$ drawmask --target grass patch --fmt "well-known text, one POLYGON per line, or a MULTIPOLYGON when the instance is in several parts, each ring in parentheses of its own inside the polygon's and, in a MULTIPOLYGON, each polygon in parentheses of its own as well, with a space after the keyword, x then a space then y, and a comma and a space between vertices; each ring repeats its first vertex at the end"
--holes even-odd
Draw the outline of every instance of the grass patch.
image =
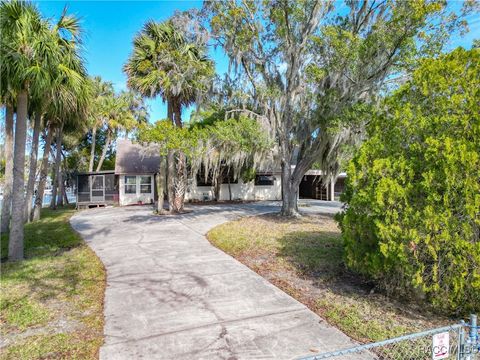
MULTIPOLYGON (((93 359, 98 357, 98 350, 103 342, 103 300, 105 285, 105 271, 102 264, 93 252, 70 226, 69 219, 74 213, 74 208, 69 207, 55 210, 42 209, 42 220, 25 225, 25 260, 20 262, 3 262, 2 267, 0 291, 0 333, 3 339, 0 359, 72 358, 81 359, 93 359)), ((1 242, 2 260, 6 260, 8 245, 8 236, 2 236, 1 242)))
POLYGON ((299 219, 284 219, 274 215, 262 215, 244 218, 223 224, 213 229, 206 235, 212 244, 233 256, 243 263, 298 300, 351 337, 361 342, 373 342, 445 324, 448 320, 440 319, 413 305, 402 303, 375 292, 371 285, 358 276, 347 271, 343 261, 343 245, 340 232, 335 221, 330 216, 305 216, 299 219))

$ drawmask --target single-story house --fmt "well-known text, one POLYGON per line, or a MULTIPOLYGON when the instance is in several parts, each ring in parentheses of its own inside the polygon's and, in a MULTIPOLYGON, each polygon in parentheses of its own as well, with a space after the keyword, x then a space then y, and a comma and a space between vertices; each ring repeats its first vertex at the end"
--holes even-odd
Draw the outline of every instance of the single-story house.
MULTIPOLYGON (((125 139, 119 139, 117 143, 115 170, 81 173, 77 175, 77 207, 102 206, 116 204, 121 206, 139 204, 150 204, 158 200, 155 184, 155 178, 158 172, 160 161, 159 151, 155 146, 145 147, 125 139)), ((257 172, 254 180, 245 183, 242 179, 231 179, 230 183, 220 185, 220 200, 282 200, 280 170, 275 168, 273 161, 264 163, 257 172)), ((340 174, 335 181, 325 185, 321 182, 321 170, 309 170, 305 175, 299 187, 299 197, 333 201, 338 199, 340 194, 343 190, 345 174, 340 174)), ((187 201, 206 201, 214 199, 212 184, 202 176, 198 175, 195 179, 188 179, 188 185, 185 197, 187 201)))

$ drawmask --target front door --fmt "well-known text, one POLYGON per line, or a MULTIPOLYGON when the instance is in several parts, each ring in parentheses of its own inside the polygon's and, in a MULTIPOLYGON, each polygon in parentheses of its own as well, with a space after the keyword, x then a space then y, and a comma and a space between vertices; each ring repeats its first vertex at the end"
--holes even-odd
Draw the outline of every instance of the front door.
POLYGON ((94 202, 101 202, 105 201, 105 190, 104 175, 94 175, 93 177, 92 175, 91 194, 91 201, 94 202))

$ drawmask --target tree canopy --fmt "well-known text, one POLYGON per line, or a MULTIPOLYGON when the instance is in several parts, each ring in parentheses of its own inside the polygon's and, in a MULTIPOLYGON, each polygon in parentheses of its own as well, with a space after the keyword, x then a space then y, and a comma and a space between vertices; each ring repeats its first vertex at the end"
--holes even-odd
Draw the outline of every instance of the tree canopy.
POLYGON ((249 82, 244 91, 254 100, 252 109, 266 120, 278 144, 282 167, 283 215, 295 215, 298 186, 304 174, 317 161, 327 177, 334 176, 338 169, 337 161, 345 144, 356 140, 360 128, 358 122, 349 123, 343 115, 355 106, 375 102, 379 94, 386 89, 386 84, 411 67, 421 54, 433 53, 441 49, 449 31, 461 25, 460 18, 451 13, 442 2, 419 1, 348 1, 340 12, 333 1, 308 0, 302 1, 231 1, 207 2, 204 7, 215 40, 225 50, 231 61, 236 76, 249 82))

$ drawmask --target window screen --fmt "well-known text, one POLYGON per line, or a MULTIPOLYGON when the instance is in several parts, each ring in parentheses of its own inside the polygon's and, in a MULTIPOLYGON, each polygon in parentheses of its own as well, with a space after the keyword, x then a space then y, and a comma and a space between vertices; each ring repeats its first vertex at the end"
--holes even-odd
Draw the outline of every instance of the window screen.
POLYGON ((125 176, 125 193, 128 194, 135 194, 136 192, 136 176, 125 176))
POLYGON ((151 177, 149 176, 141 176, 140 179, 140 192, 143 193, 151 193, 151 177))
POLYGON ((78 175, 77 179, 78 183, 77 184, 79 193, 89 193, 90 191, 89 180, 89 176, 87 175, 78 175))
POLYGON ((274 181, 275 179, 273 175, 256 175, 255 180, 255 185, 270 186, 274 185, 274 181))

